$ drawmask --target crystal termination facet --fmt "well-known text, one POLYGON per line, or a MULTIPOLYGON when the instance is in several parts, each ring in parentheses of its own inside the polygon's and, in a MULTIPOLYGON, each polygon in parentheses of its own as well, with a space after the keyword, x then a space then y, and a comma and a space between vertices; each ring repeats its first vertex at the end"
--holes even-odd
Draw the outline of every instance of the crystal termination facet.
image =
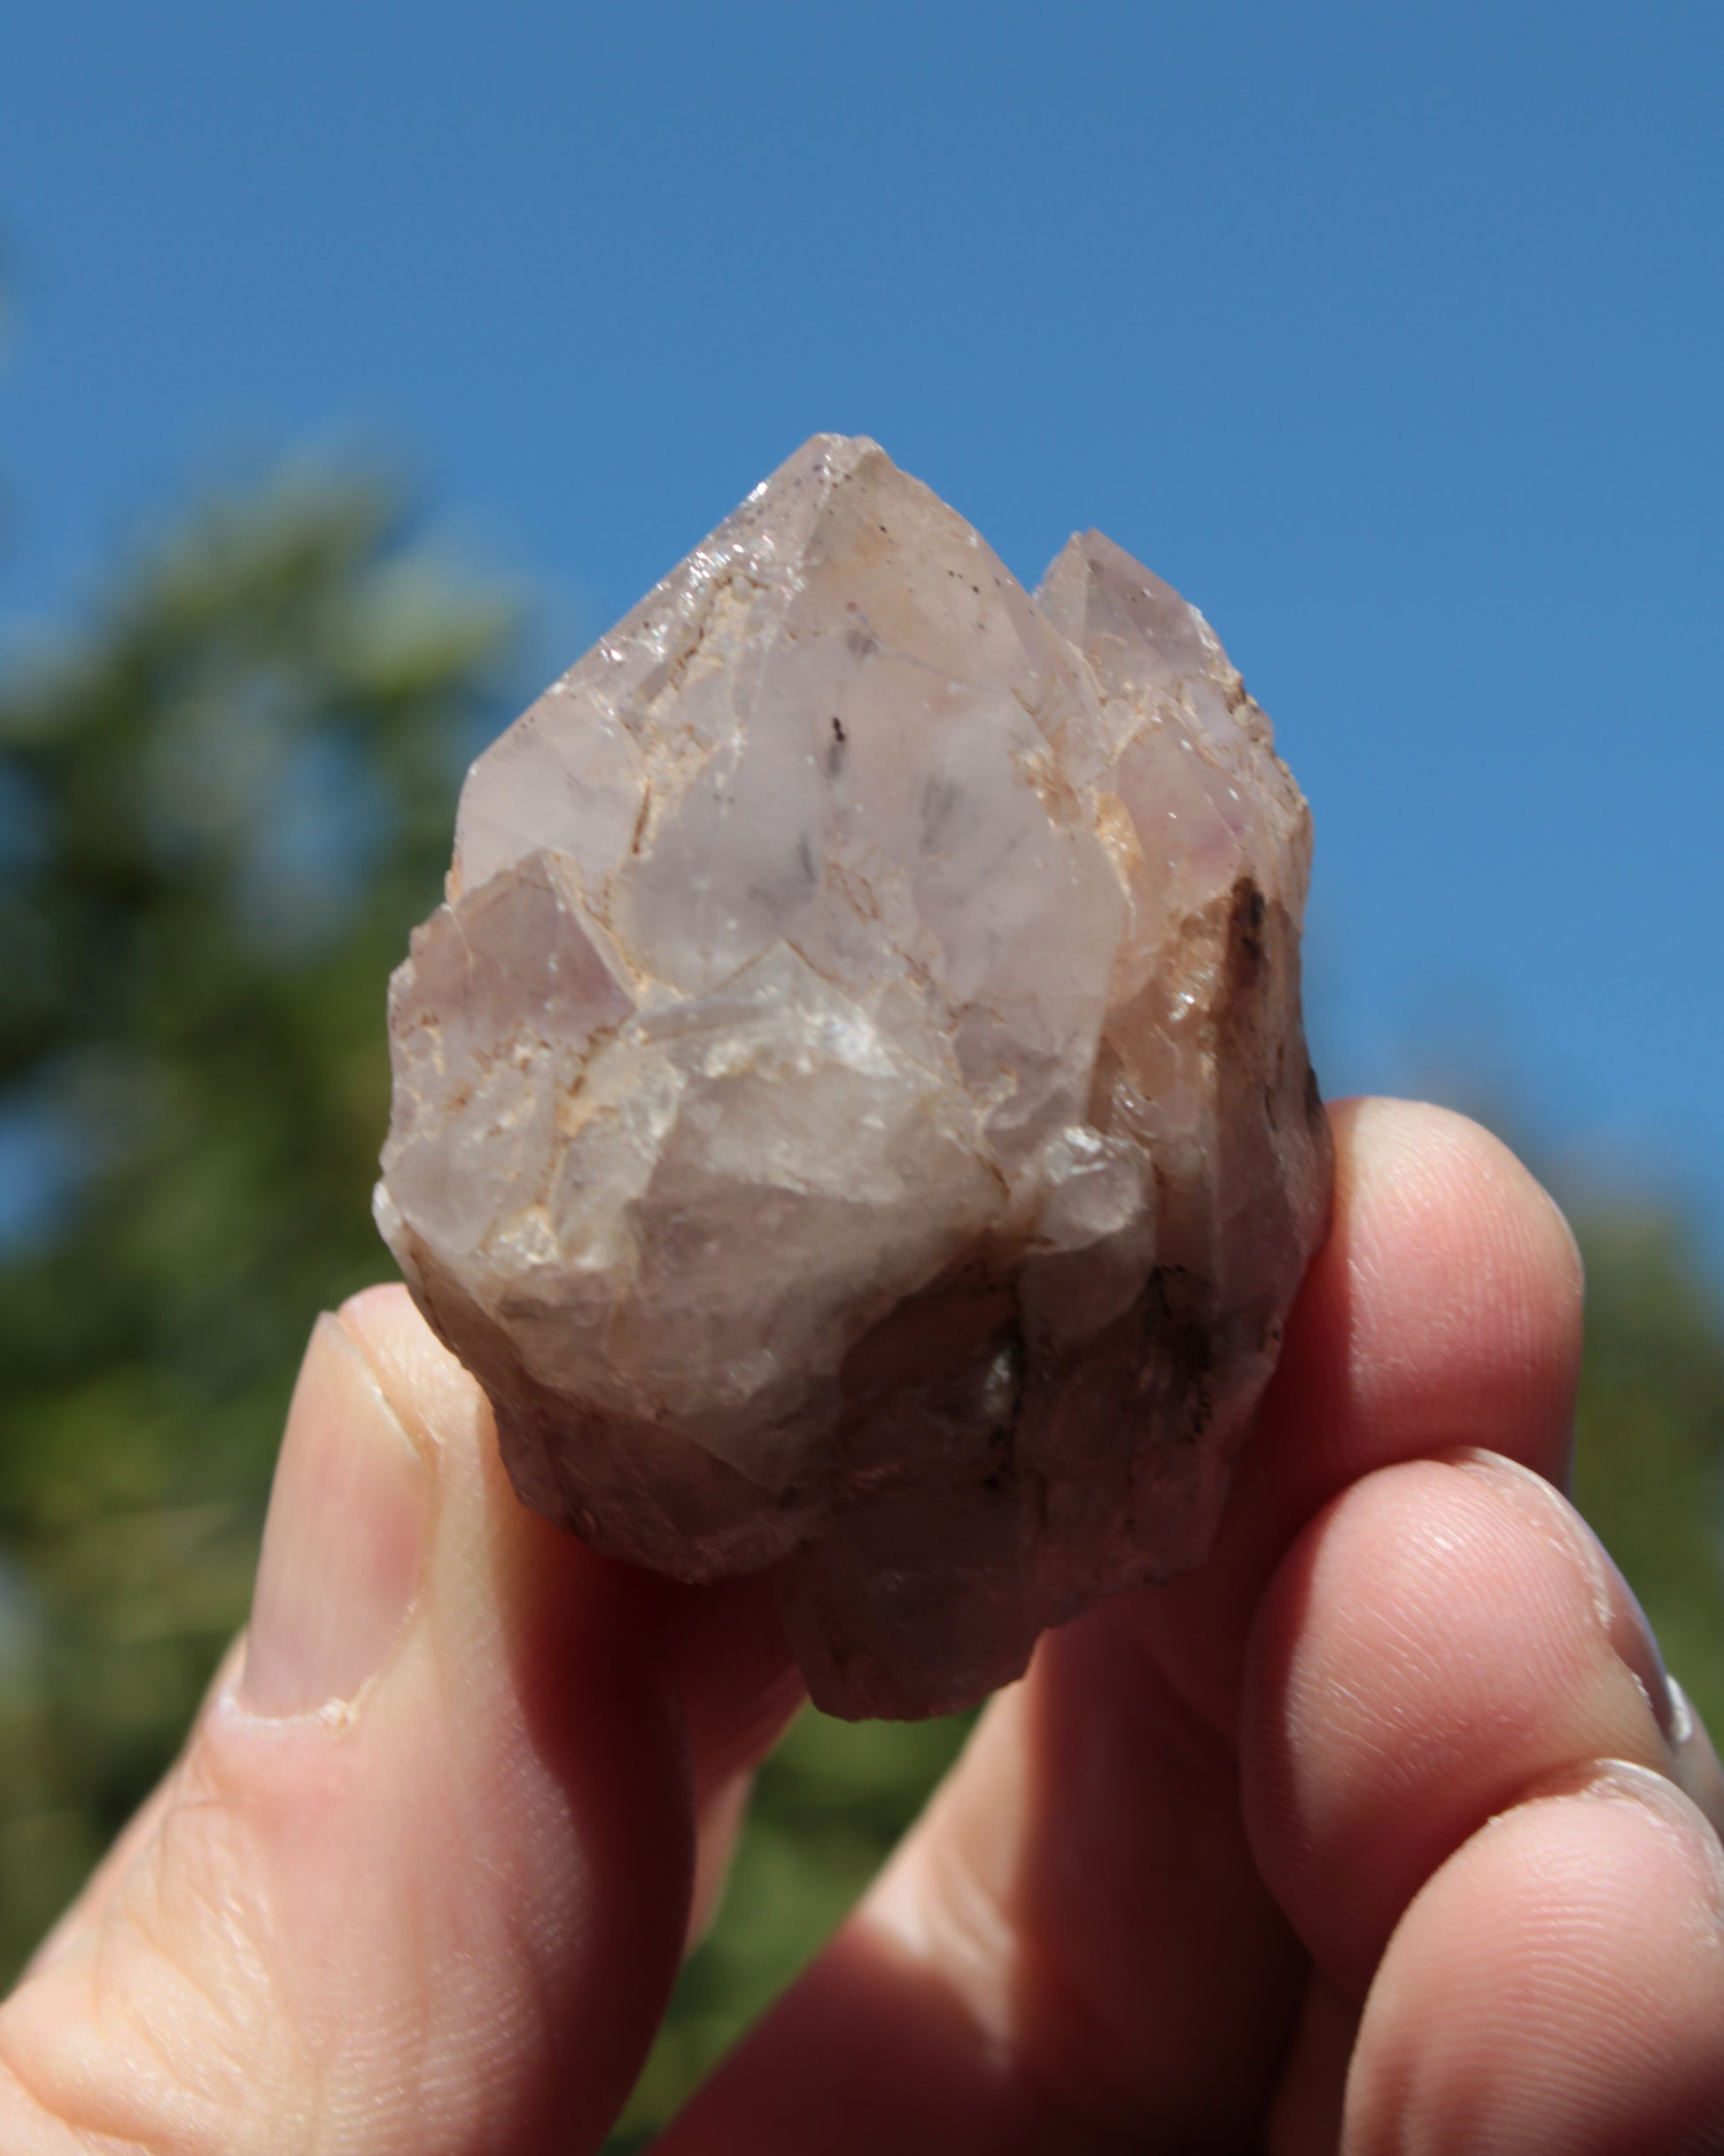
POLYGON ((1191 1567, 1208 1547, 1233 1454, 1275 1360, 1284 1317, 1326 1219, 1331 1152, 1300 1018, 1299 938, 1309 860, 1309 814, 1259 711, 1196 610, 1099 533, 1073 538, 1032 600, 965 521, 866 440, 822 436, 808 443, 476 762, 463 787, 449 890, 391 985, 394 1100, 376 1214, 426 1318, 487 1389, 519 1495, 603 1552, 692 1581, 770 1569, 790 1640, 820 1706, 847 1716, 944 1712, 1019 1674, 1040 1631, 1124 1588, 1191 1567))

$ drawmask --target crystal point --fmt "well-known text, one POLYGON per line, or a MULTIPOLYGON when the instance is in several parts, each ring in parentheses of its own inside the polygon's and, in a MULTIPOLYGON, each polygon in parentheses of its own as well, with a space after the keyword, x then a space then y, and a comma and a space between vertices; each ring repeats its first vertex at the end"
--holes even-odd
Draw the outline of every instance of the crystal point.
POLYGON ((1038 1632, 1117 1591, 1189 1568, 1208 1547, 1232 1457, 1275 1359, 1283 1319, 1326 1218, 1330 1146, 1301 1029, 1298 943, 1309 859, 1309 813, 1203 617, 1099 533, 1073 538, 1032 600, 966 522, 866 439, 810 441, 478 759, 463 788, 447 901, 420 930, 391 988, 395 1094, 377 1216, 422 1309, 490 1393, 509 1468, 524 1499, 607 1553, 695 1581, 766 1568, 816 1701, 841 1715, 924 1715, 969 1702, 1021 1670, 1038 1632))

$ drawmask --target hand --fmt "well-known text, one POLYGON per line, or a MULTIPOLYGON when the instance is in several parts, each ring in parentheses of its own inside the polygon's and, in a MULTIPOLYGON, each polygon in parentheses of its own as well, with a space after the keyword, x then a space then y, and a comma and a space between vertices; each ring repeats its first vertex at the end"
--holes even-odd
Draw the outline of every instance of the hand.
MULTIPOLYGON (((994 1701, 963 1759, 858 1912, 659 2144, 672 2156, 1224 2149, 1604 2152, 1724 2148, 1724 1783, 1619 1575, 1560 1496, 1580 1329, 1579 1262, 1555 1207, 1495 1140, 1441 1111, 1372 1102, 1340 1109, 1336 1226, 1305 1289, 1212 1562, 1185 1581, 1123 1599, 1045 1640, 1029 1677, 994 1701)), ((377 1289, 318 1326, 291 1410, 249 1635, 220 1672, 185 1753, 0 2011, 0 2145, 12 2156, 120 2149, 159 2156, 522 2156, 594 2149, 634 2076, 736 1826, 749 1774, 800 1697, 758 1587, 680 1591, 598 1561, 519 1508, 500 1472, 483 1400, 395 1289, 377 1289)))

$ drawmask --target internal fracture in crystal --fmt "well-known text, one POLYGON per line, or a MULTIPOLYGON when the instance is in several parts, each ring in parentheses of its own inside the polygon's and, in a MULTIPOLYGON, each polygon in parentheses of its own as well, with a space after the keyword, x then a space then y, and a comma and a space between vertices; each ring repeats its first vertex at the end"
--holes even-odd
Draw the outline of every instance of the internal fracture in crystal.
POLYGON ((488 1390, 514 1484, 527 1502, 605 1552, 695 1582, 766 1570, 816 1701, 834 1713, 914 1716, 965 1705, 1021 1670, 1039 1631, 1119 1590, 1190 1568, 1209 1545, 1233 1455, 1275 1360, 1284 1317, 1325 1219, 1331 1154, 1301 1024, 1298 946, 1310 852, 1309 814, 1258 710, 1200 614, 1099 533, 1072 538, 1031 599, 965 520, 866 440, 820 436, 796 454, 475 763, 462 791, 449 890, 391 985, 394 1102, 376 1212, 422 1310, 488 1390))

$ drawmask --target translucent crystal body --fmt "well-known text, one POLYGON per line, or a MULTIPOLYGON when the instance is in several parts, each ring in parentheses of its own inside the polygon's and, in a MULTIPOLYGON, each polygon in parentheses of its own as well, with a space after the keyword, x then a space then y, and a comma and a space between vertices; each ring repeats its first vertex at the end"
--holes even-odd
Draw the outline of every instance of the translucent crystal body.
POLYGON ((1191 1566, 1209 1543, 1232 1454, 1274 1361, 1283 1319, 1326 1214, 1329 1142, 1301 1031, 1298 938, 1310 853, 1309 813, 1259 712, 1197 611, 1099 533, 1072 539, 1032 601, 967 523, 866 440, 820 436, 805 446, 477 761, 463 788, 447 902, 420 929, 391 989, 395 1094, 377 1216, 427 1318, 486 1386, 522 1498, 604 1551, 695 1581, 767 1568, 816 1701, 839 1714, 926 1714, 969 1701, 1021 1670, 1037 1632, 1116 1590, 1191 1566))

